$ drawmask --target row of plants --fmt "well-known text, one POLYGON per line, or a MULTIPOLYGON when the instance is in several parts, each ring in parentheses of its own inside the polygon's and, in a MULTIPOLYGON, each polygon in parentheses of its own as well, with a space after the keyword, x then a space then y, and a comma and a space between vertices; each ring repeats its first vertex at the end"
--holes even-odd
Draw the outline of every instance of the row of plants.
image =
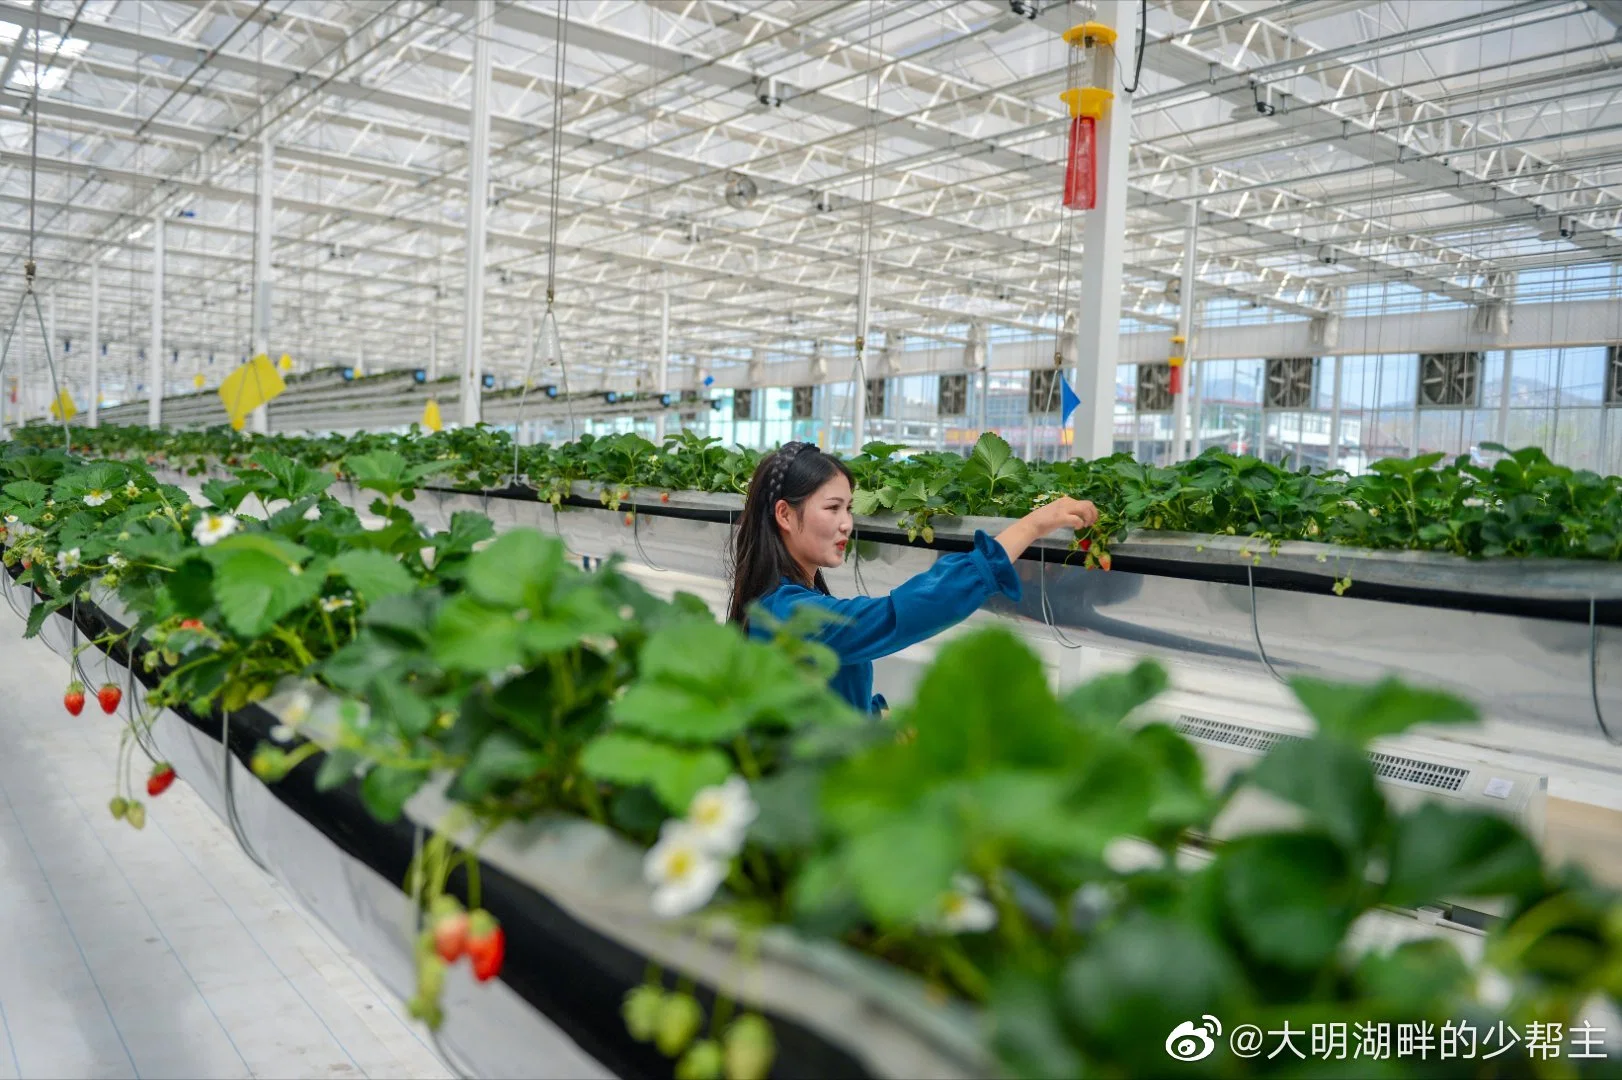
MULTIPOLYGON (((265 698, 289 677, 342 699, 336 728, 310 740, 310 695, 280 710, 283 725, 255 756, 255 770, 269 782, 307 767, 327 789, 356 779, 369 812, 391 821, 430 779, 447 775, 455 816, 426 846, 404 887, 425 907, 414 1014, 436 1024, 446 966, 467 955, 479 979, 499 976, 504 944, 469 872, 465 895, 449 893, 454 869, 476 870, 476 849, 457 849, 447 837, 470 819, 482 833, 547 812, 588 818, 644 849, 652 916, 683 926, 700 912, 725 914, 749 937, 772 925, 865 952, 980 1010, 987 1058, 1006 1076, 1145 1075, 1176 1067, 1197 1076, 1348 1071, 1344 1060, 1194 1051, 1184 1028, 1208 1014, 1270 1032, 1352 1025, 1387 1026, 1386 1055, 1356 1064, 1356 1075, 1601 1075, 1609 1062, 1520 1054, 1445 1063, 1392 1051, 1391 1025, 1578 1026, 1596 997, 1622 997, 1622 905, 1578 870, 1545 868, 1532 841, 1499 816, 1435 805, 1399 811, 1381 795, 1364 752, 1367 741, 1418 725, 1472 722, 1476 711, 1457 698, 1388 682, 1361 688, 1296 679, 1292 687, 1319 727, 1313 739, 1283 744, 1221 791, 1207 786, 1196 750, 1169 725, 1139 721, 1167 680, 1151 662, 1055 695, 1036 656, 1007 631, 985 630, 944 644, 912 702, 882 720, 854 715, 825 685, 837 662, 807 622, 777 626, 771 642, 748 640, 690 596, 658 600, 616 569, 582 572, 553 537, 460 512, 439 532, 424 531, 405 508, 418 486, 457 469, 450 459, 385 449, 345 455, 343 473, 373 495, 374 530, 328 493, 336 474, 273 452, 239 450, 231 481, 210 480, 200 507, 139 461, 85 460, 15 442, 0 448, 0 504, 6 563, 37 596, 26 631, 98 586, 115 592, 134 624, 85 647, 139 644, 160 682, 124 703, 135 735, 169 704, 216 716, 265 698), (1353 924, 1370 911, 1468 897, 1503 897, 1508 907, 1477 967, 1441 939, 1363 955, 1349 945, 1353 924), (1296 807, 1295 818, 1189 857, 1234 795, 1257 789, 1296 807)), ((623 1005, 629 1035, 654 1042, 682 1077, 766 1076, 775 1054, 770 1022, 723 999, 707 1017, 685 977, 654 971, 623 1005)), ((132 820, 127 758, 112 811, 132 820)))
MULTIPOLYGON (((1487 443, 1482 449, 1499 456, 1491 465, 1437 453, 1375 462, 1367 475, 1285 468, 1214 449, 1171 467, 1145 465, 1123 453, 1090 461, 1024 462, 995 433, 987 433, 968 456, 930 452, 898 458, 899 444, 870 443, 848 461, 858 482, 856 513, 896 512, 912 537, 931 541, 935 518, 1020 515, 1061 493, 1091 499, 1100 509, 1099 523, 1084 536, 1094 563, 1128 532, 1137 529, 1246 536, 1265 544, 1305 540, 1369 548, 1437 551, 1472 557, 1521 556, 1616 560, 1622 557, 1622 479, 1556 465, 1535 447, 1513 450, 1487 443)), ((563 445, 514 446, 507 431, 481 426, 424 434, 363 433, 312 438, 276 435, 254 437, 223 428, 184 432, 125 427, 73 430, 72 440, 89 453, 142 459, 198 473, 212 462, 234 463, 261 449, 346 475, 351 461, 385 449, 414 466, 433 464, 450 484, 479 490, 524 484, 557 502, 578 482, 589 481, 626 492, 629 488, 743 493, 760 453, 681 431, 657 446, 639 435, 587 436, 563 445)), ((20 440, 41 448, 60 438, 60 429, 37 425, 17 433, 20 440)))

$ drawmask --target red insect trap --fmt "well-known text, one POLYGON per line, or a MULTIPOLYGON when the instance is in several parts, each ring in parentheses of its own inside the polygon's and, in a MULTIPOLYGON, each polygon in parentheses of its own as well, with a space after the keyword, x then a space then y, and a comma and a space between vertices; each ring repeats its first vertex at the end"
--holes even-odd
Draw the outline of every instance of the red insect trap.
POLYGON ((1096 123, 1095 118, 1077 115, 1071 118, 1066 166, 1063 207, 1074 210, 1092 210, 1096 203, 1096 123))
POLYGON ((1089 210, 1095 208, 1097 189, 1097 123, 1107 103, 1113 96, 1110 91, 1089 87, 1068 89, 1059 96, 1069 107, 1071 115, 1066 166, 1063 207, 1074 210, 1089 210))

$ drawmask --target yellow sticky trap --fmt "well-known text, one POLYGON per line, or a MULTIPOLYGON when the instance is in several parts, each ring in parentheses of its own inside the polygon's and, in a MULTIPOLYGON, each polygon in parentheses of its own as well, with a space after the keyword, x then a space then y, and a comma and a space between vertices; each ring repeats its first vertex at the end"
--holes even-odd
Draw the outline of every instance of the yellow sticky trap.
POLYGON ((294 363, 291 354, 283 353, 280 358, 277 366, 281 372, 289 372, 293 369, 294 363))
POLYGON ((63 389, 57 399, 51 403, 50 410, 52 416, 58 419, 70 421, 76 416, 78 411, 69 393, 63 389))
POLYGON ((423 427, 434 432, 442 431, 443 426, 441 413, 436 399, 430 399, 425 406, 421 422, 423 427))
POLYGON ((253 357, 251 361, 239 367, 221 383, 218 393, 234 428, 241 430, 241 423, 254 409, 272 400, 284 391, 285 383, 266 354, 261 353, 253 357))
POLYGON ((199 373, 194 376, 193 382, 195 387, 200 389, 204 387, 205 383, 205 378, 203 374, 199 373))

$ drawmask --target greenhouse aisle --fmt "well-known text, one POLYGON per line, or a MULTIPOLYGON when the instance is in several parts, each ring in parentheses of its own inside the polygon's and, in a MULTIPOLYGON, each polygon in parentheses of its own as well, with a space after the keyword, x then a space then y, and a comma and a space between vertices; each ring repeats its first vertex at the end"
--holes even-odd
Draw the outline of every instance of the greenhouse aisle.
POLYGON ((149 804, 145 831, 137 832, 109 815, 120 724, 101 712, 92 696, 78 718, 63 710, 66 663, 38 641, 22 641, 22 622, 0 604, 0 746, 0 916, 9 931, 0 937, 0 1077, 449 1077, 423 1032, 359 962, 241 853, 227 829, 183 781, 149 804))

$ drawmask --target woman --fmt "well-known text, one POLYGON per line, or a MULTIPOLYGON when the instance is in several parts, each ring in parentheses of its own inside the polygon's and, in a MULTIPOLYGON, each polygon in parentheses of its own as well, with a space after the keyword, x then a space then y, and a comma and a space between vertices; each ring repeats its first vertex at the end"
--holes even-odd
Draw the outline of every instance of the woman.
POLYGON ((1033 541, 1059 528, 1087 528, 1098 519, 1093 503, 1062 496, 1003 529, 994 540, 977 531, 972 551, 943 556, 930 568, 884 596, 837 599, 830 595, 820 569, 841 566, 854 523, 852 511, 853 478, 845 464, 808 443, 790 442, 760 461, 751 479, 744 509, 732 538, 732 587, 729 621, 747 626, 749 607, 758 602, 774 619, 785 620, 799 604, 812 603, 836 616, 815 636, 837 654, 842 665, 831 681, 833 689, 861 711, 879 711, 886 704, 872 693, 874 660, 897 652, 964 620, 996 592, 1018 600, 1021 586, 1012 564, 1033 541))

